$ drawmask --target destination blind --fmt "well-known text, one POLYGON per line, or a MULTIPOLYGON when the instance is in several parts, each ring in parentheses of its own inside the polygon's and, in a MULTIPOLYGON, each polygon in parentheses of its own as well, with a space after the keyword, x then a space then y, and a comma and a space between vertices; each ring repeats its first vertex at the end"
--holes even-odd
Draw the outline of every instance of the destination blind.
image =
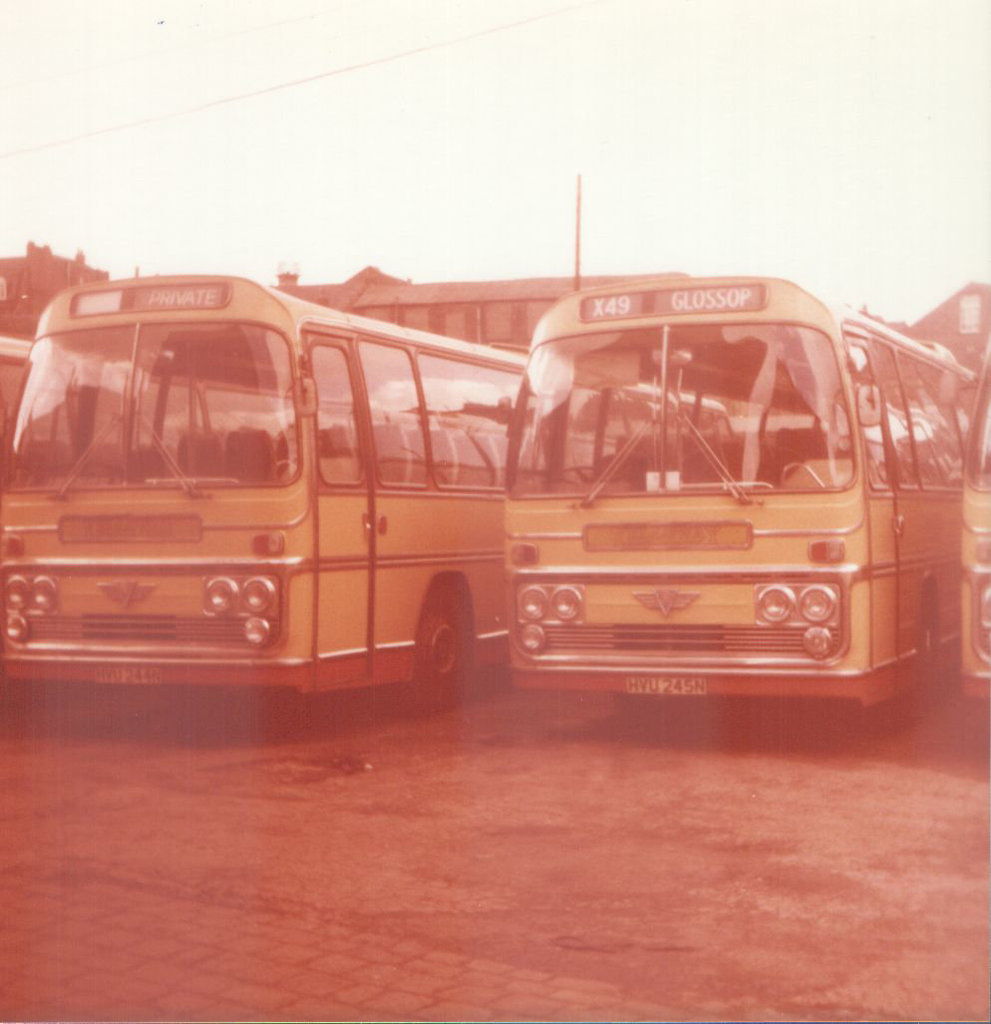
POLYGON ((580 314, 582 320, 591 321, 637 317, 701 313, 742 312, 762 309, 766 304, 766 288, 763 284, 746 283, 726 286, 706 286, 648 291, 633 291, 586 297, 581 301, 580 314))

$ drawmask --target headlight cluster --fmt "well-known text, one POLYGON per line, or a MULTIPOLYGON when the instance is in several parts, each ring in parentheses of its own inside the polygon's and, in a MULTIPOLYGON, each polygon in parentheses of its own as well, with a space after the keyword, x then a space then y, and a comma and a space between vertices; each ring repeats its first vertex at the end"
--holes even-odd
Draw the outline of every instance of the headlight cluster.
POLYGON ((547 640, 541 622, 570 622, 580 619, 584 613, 585 591, 582 585, 536 585, 530 584, 519 590, 517 596, 517 613, 521 624, 519 634, 520 643, 528 653, 535 654, 542 650, 547 640))
POLYGON ((8 578, 5 588, 5 600, 8 609, 23 610, 33 609, 46 613, 54 611, 58 604, 58 585, 53 577, 45 575, 34 577, 15 575, 8 578))
POLYGON ((834 629, 839 626, 840 596, 838 587, 830 584, 772 584, 755 587, 755 614, 758 625, 804 627, 803 642, 806 652, 813 657, 821 659, 830 655, 834 645, 834 629))
POLYGON ((274 634, 273 620, 279 613, 279 593, 277 580, 271 577, 259 576, 244 578, 218 576, 205 579, 203 593, 203 612, 211 616, 235 616, 244 619, 243 630, 245 640, 253 646, 259 647, 267 644, 274 634))
POLYGON ((12 575, 6 580, 4 592, 6 615, 6 636, 16 642, 26 641, 30 633, 30 626, 27 617, 28 613, 47 615, 57 611, 59 602, 59 593, 56 579, 47 575, 31 577, 20 575, 12 575))
POLYGON ((979 590, 977 613, 976 619, 980 623, 975 629, 975 638, 978 649, 986 659, 991 651, 991 583, 985 582, 983 588, 979 590))

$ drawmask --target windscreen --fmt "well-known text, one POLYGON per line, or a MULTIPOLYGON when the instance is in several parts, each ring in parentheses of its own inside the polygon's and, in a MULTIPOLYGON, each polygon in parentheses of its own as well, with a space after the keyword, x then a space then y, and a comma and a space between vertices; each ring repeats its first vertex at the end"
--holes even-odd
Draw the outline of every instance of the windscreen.
POLYGON ((197 480, 223 485, 272 484, 288 481, 296 475, 298 458, 289 351, 281 336, 263 327, 231 323, 104 328, 54 335, 34 345, 13 439, 12 487, 67 489, 71 486, 188 485, 197 480))
POLYGON ((991 372, 985 369, 977 402, 974 422, 968 470, 968 478, 973 486, 983 490, 991 490, 991 372))
POLYGON ((518 452, 511 492, 517 496, 559 494, 635 494, 693 490, 727 490, 739 496, 748 490, 826 490, 844 487, 852 478, 850 427, 833 347, 824 335, 812 329, 782 324, 740 325, 671 326, 611 331, 546 343, 535 350, 526 373, 514 449, 518 452))

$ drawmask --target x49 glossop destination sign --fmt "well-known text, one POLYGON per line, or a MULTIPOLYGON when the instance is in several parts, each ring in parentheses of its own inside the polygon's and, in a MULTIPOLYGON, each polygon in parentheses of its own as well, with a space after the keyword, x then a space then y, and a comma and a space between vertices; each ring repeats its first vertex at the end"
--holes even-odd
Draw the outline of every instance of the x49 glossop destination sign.
POLYGON ((618 319, 645 316, 754 311, 766 306, 766 288, 762 283, 744 284, 626 292, 583 298, 580 307, 581 320, 588 321, 618 319))

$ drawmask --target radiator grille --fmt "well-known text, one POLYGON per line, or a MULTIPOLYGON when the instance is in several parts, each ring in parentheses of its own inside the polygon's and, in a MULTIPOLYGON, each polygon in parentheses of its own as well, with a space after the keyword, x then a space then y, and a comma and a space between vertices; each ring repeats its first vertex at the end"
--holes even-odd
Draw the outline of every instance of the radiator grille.
MULTIPOLYGON (((606 625, 571 624, 545 626, 546 644, 545 653, 592 652, 630 652, 688 654, 773 655, 791 657, 808 657, 802 644, 803 629, 747 626, 697 625, 638 625, 624 624, 606 625)), ((834 635, 831 657, 839 648, 839 637, 834 635)))
POLYGON ((185 617, 162 615, 93 615, 76 616, 31 617, 31 640, 39 642, 118 642, 217 645, 244 645, 243 620, 235 618, 211 617, 185 617))

